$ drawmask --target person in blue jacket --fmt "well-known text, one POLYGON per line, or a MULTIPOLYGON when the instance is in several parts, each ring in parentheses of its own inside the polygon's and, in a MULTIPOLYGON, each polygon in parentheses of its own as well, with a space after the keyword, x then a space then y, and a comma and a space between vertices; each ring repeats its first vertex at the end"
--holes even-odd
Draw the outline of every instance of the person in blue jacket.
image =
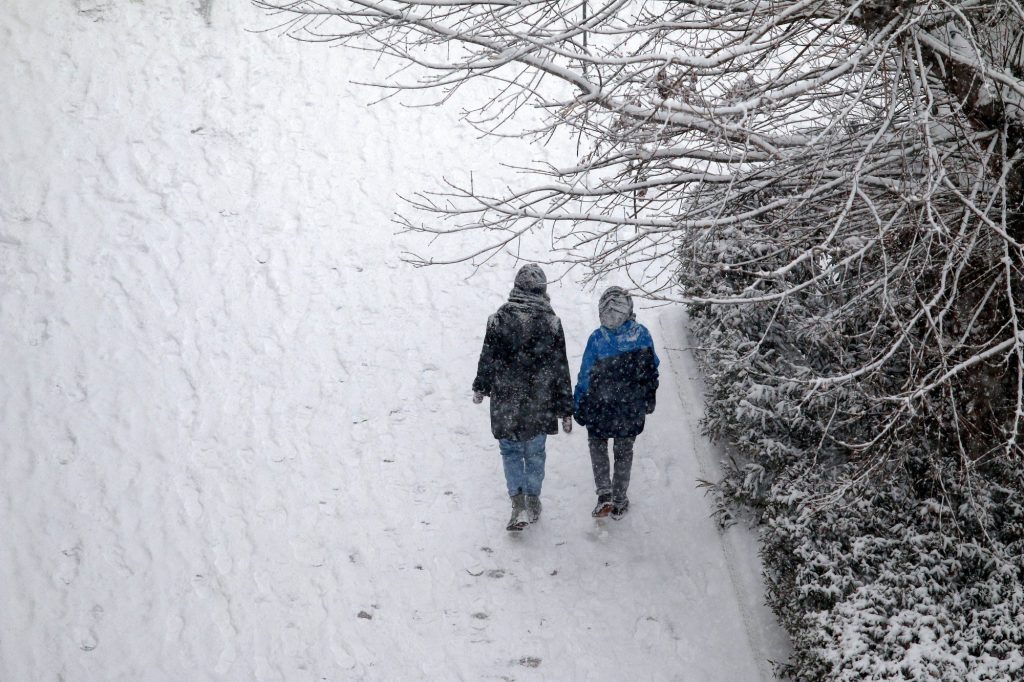
POLYGON ((592 516, 621 518, 629 506, 628 491, 635 439, 644 429, 646 416, 655 410, 659 360, 654 350, 652 338, 647 328, 635 320, 632 298, 625 289, 613 285, 603 293, 599 302, 599 315, 601 326, 590 335, 583 357, 574 396, 574 414, 576 421, 588 428, 588 441, 597 495, 597 503, 592 516), (614 473, 610 472, 608 440, 613 439, 614 473))

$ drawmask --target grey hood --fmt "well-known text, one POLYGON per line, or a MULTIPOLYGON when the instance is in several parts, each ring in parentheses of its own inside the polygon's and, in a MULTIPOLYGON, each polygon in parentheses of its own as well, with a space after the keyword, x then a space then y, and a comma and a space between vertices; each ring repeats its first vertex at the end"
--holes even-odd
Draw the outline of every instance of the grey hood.
POLYGON ((599 302, 599 317, 601 325, 611 330, 616 329, 627 321, 635 318, 633 311, 633 304, 631 295, 623 288, 616 286, 611 286, 601 296, 599 302))

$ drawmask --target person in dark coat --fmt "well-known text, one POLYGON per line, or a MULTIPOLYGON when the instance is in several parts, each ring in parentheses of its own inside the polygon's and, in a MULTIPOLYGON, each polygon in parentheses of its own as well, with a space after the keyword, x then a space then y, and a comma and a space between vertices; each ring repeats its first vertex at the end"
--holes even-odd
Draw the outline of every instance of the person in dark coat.
POLYGON ((563 329, 550 304, 545 274, 539 266, 530 263, 518 271, 509 299, 488 320, 476 377, 473 383, 474 401, 479 404, 485 396, 490 398, 490 417, 492 434, 499 442, 508 492, 514 506, 508 530, 518 530, 539 518, 541 511, 540 493, 545 471, 546 437, 557 433, 559 417, 566 434, 572 429, 573 402, 563 329))
POLYGON ((628 491, 635 438, 643 431, 646 417, 655 410, 659 360, 654 350, 652 337, 646 327, 635 321, 631 296, 625 289, 612 286, 602 294, 599 304, 600 327, 590 335, 585 350, 574 395, 575 419, 588 428, 588 442, 598 501, 593 513, 594 517, 612 516, 620 519, 629 507, 628 491), (608 440, 613 439, 614 475, 610 473, 608 440))

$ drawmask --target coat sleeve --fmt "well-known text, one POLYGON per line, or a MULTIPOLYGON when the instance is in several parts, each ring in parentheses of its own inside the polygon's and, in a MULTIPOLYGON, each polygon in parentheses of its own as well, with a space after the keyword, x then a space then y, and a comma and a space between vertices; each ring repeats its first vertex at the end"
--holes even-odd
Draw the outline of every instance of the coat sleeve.
POLYGON ((648 330, 644 327, 645 342, 650 348, 650 358, 645 369, 643 378, 646 389, 646 411, 648 414, 653 413, 656 405, 656 394, 659 384, 659 367, 660 361, 655 351, 652 339, 648 330))
POLYGON ((477 373, 473 383, 472 390, 490 397, 492 391, 495 372, 495 352, 497 337, 495 318, 491 316, 488 320, 484 341, 478 363, 477 373))
POLYGON ((573 415, 573 400, 571 378, 567 358, 565 337, 561 323, 558 321, 556 326, 555 343, 552 356, 553 361, 551 369, 552 384, 551 389, 551 394, 553 398, 553 407, 557 417, 567 417, 573 415))
POLYGON ((574 395, 574 407, 578 413, 581 402, 589 387, 590 375, 592 369, 596 358, 595 336, 592 334, 588 339, 583 356, 574 395))

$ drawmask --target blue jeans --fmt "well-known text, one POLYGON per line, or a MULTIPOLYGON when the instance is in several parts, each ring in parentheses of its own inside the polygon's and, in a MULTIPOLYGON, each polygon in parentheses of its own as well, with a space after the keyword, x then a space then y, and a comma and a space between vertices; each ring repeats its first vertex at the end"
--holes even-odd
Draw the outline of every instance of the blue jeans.
POLYGON ((509 495, 513 496, 521 492, 527 495, 539 496, 545 473, 546 450, 545 452, 546 434, 543 433, 527 441, 516 441, 504 439, 499 439, 499 447, 502 457, 505 476, 509 495))

